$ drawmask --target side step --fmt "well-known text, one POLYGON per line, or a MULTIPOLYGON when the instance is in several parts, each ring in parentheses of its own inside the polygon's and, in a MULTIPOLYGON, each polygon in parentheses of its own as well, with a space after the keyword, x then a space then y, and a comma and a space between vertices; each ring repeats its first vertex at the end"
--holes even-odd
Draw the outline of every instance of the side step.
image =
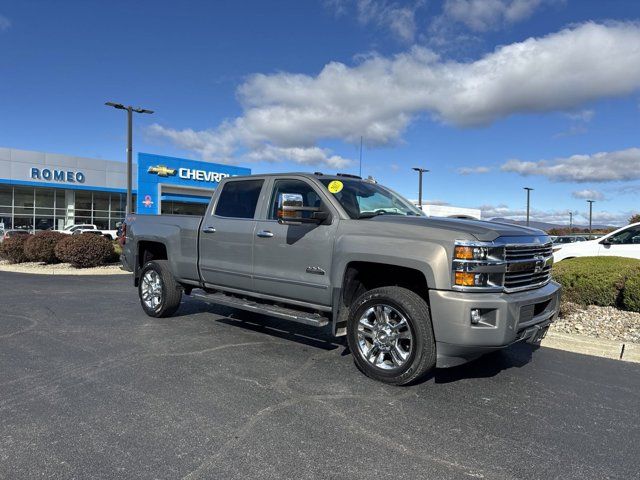
POLYGON ((323 327, 329 323, 329 319, 321 314, 306 312, 264 303, 260 303, 255 300, 245 299, 232 296, 221 293, 208 293, 200 291, 193 291, 190 296, 204 301, 210 303, 223 305, 283 319, 317 327, 323 327))

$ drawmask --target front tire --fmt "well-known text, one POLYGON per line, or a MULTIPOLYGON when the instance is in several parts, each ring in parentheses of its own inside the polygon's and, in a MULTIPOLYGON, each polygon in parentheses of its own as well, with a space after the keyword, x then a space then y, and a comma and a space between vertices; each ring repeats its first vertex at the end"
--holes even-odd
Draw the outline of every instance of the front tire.
POLYGON ((141 271, 138 288, 141 305, 146 314, 152 317, 167 317, 173 315, 179 307, 182 294, 182 288, 175 280, 170 270, 166 260, 155 260, 145 264, 141 271))
POLYGON ((368 376, 381 382, 398 385, 405 385, 416 381, 423 377, 436 366, 436 348, 428 305, 418 294, 401 287, 392 286, 373 289, 364 293, 352 304, 347 324, 347 340, 355 362, 359 369, 368 376))

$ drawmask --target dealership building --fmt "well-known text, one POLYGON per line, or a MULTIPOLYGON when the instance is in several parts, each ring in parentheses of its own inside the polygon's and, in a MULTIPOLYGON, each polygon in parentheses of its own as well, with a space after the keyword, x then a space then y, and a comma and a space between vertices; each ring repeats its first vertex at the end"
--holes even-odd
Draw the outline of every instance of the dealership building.
MULTIPOLYGON (((0 229, 60 229, 75 223, 94 224, 101 229, 116 229, 116 223, 123 220, 125 214, 127 173, 125 162, 94 159, 59 154, 0 148, 0 229)), ((250 169, 245 168, 143 153, 139 153, 137 162, 133 167, 133 182, 134 210, 140 214, 202 214, 218 182, 224 177, 251 174, 250 169)))

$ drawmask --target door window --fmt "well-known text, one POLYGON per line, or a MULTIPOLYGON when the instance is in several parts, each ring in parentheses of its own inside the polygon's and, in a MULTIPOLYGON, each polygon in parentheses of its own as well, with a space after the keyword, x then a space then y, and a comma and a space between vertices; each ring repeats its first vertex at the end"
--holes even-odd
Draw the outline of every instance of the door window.
POLYGON ((223 217, 251 219, 254 218, 256 208, 263 182, 263 180, 243 180, 239 181, 229 181, 224 185, 217 203, 215 211, 215 215, 223 217))
MULTIPOLYGON (((278 200, 281 193, 286 193, 301 194, 303 199, 303 207, 314 207, 319 208, 322 203, 321 199, 317 192, 308 184, 304 181, 290 179, 292 180, 277 180, 275 183, 270 205, 268 219, 277 219, 278 204, 278 200)), ((302 213, 303 217, 308 218, 312 215, 312 212, 304 211, 302 213)))
POLYGON ((609 238, 609 243, 619 245, 624 244, 640 244, 640 227, 632 227, 634 228, 629 228, 614 235, 609 238))

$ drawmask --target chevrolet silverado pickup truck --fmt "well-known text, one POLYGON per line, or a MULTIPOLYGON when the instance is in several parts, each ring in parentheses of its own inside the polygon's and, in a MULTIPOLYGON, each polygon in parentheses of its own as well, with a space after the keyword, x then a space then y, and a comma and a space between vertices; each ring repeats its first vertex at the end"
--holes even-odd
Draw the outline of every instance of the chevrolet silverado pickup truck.
POLYGON ((373 181, 345 174, 293 173, 226 178, 219 184, 203 217, 171 215, 130 215, 123 226, 123 266, 132 272, 143 310, 152 317, 169 316, 177 312, 183 293, 210 302, 319 327, 330 326, 335 336, 345 336, 357 367, 369 377, 391 384, 412 384, 436 367, 453 367, 521 340, 537 345, 559 311, 560 286, 551 280, 552 242, 542 231, 508 224, 460 219, 429 218, 405 198, 373 181))

